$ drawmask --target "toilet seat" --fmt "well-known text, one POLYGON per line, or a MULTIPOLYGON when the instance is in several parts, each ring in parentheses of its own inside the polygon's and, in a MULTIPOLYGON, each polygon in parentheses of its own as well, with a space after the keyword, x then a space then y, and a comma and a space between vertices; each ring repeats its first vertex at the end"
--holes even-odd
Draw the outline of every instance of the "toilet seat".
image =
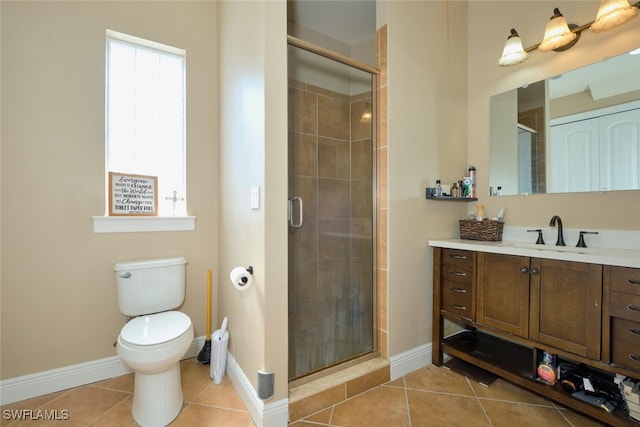
POLYGON ((122 329, 120 335, 121 339, 133 345, 140 346, 151 346, 167 342, 179 337, 187 331, 191 326, 191 320, 186 314, 176 311, 170 311, 155 314, 136 317, 128 322, 122 329))

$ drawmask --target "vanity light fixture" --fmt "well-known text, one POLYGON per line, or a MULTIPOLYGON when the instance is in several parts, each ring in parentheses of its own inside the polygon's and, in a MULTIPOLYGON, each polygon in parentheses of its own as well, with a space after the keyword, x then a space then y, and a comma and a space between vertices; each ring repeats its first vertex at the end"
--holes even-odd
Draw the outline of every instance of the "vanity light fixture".
POLYGON ((362 114, 360 120, 360 122, 365 123, 370 122, 372 118, 372 108, 371 103, 367 101, 364 106, 362 114))
POLYGON ((591 30, 595 32, 599 32, 608 30, 614 28, 627 22, 636 16, 640 10, 638 4, 631 6, 627 0, 604 0, 601 3, 595 20, 591 26, 591 30))
POLYGON ((512 28, 509 36, 505 45, 502 56, 498 61, 498 65, 503 66, 507 66, 516 64, 521 62, 527 59, 528 53, 524 49, 519 35, 516 30, 512 28))
MULTIPOLYGON (((554 14, 546 25, 543 40, 538 47, 539 51, 560 50, 565 50, 570 48, 577 42, 580 33, 573 32, 568 23, 558 8, 554 8, 554 14)), ((578 27, 574 25, 570 26, 574 28, 578 27)))
POLYGON ((522 62, 528 58, 528 53, 536 49, 543 51, 564 51, 576 44, 580 37, 582 31, 588 28, 595 32, 607 31, 627 22, 639 14, 640 8, 640 1, 632 5, 626 0, 602 0, 595 20, 580 26, 573 24, 569 24, 560 12, 558 8, 554 8, 554 14, 546 25, 544 37, 542 42, 524 49, 522 47, 522 42, 516 30, 512 29, 504 48, 503 53, 498 62, 498 66, 508 66, 522 62))

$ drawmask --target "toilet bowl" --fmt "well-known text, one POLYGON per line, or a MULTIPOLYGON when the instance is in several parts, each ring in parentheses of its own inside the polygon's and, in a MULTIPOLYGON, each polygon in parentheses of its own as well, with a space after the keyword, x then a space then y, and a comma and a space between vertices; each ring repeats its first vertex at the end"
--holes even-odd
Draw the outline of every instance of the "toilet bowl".
POLYGON ((180 367, 180 360, 187 351, 193 340, 194 332, 191 321, 187 315, 176 310, 134 318, 123 327, 117 341, 117 352, 123 363, 135 371, 135 381, 132 414, 136 422, 143 427, 166 426, 179 414, 184 400, 181 386, 180 367))
POLYGON ((182 408, 184 399, 181 385, 180 362, 192 343, 194 336, 194 329, 190 319, 186 314, 174 310, 183 304, 185 295, 185 271, 186 259, 181 257, 162 259, 146 260, 117 263, 115 267, 118 296, 118 303, 121 313, 132 319, 122 329, 117 340, 117 353, 123 363, 134 371, 135 382, 132 409, 132 416, 138 424, 144 427, 158 427, 167 425, 176 418, 182 408))

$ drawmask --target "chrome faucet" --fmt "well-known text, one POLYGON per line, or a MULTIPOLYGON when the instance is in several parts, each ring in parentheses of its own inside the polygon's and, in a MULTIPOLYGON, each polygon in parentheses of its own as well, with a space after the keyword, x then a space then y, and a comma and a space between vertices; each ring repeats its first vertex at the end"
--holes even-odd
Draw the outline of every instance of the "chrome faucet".
POLYGON ((556 246, 566 246, 563 236, 563 226, 561 218, 557 215, 555 215, 551 218, 549 226, 555 227, 557 222, 558 231, 558 235, 556 243, 556 246))

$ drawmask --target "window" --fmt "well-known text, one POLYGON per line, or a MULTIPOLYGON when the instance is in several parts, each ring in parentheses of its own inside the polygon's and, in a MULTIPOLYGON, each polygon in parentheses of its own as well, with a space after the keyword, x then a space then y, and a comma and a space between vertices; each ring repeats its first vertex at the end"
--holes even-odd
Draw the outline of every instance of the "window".
POLYGON ((185 51, 172 47, 107 30, 106 113, 106 172, 115 172, 124 174, 157 176, 157 192, 158 216, 186 216, 186 178, 185 127, 185 51))

